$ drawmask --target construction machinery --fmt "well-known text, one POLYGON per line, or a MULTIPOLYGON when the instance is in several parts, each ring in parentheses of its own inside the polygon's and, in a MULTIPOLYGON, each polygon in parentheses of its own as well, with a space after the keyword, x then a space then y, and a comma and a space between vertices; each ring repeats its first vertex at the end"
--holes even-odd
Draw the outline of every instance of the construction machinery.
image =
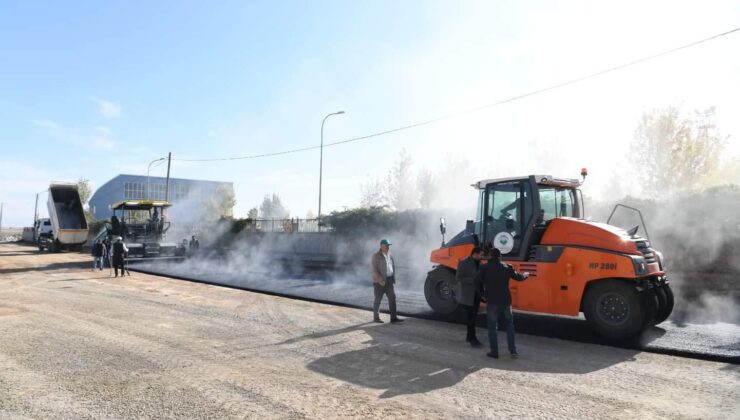
POLYGON ((96 236, 94 240, 101 240, 107 237, 114 242, 116 237, 121 237, 128 250, 128 259, 159 258, 184 256, 186 252, 186 246, 182 243, 166 241, 167 232, 170 228, 171 223, 166 220, 166 210, 172 205, 168 201, 158 200, 127 200, 111 204, 112 215, 110 221, 96 236))
MULTIPOLYGON (((530 272, 530 278, 523 282, 511 282, 512 305, 515 310, 577 317, 581 311, 594 331, 608 338, 620 339, 636 335, 645 328, 667 320, 673 308, 674 298, 668 282, 661 253, 652 249, 643 220, 644 237, 638 235, 639 226, 627 230, 605 223, 584 220, 584 204, 580 187, 588 173, 584 168, 581 180, 555 178, 549 175, 534 175, 519 177, 483 180, 471 185, 479 191, 476 221, 467 221, 466 229, 432 251, 430 259, 435 266, 427 275, 425 291, 426 300, 436 313, 451 314, 459 309, 454 295, 455 273, 459 261, 469 256, 473 246, 480 246, 485 250, 494 247, 501 251, 503 261, 514 266, 515 270, 530 272)), ((446 228, 443 218, 440 227, 443 236, 446 228)), ((625 206, 617 205, 622 208, 640 211, 625 206)))
POLYGON ((37 244, 40 250, 46 249, 51 252, 57 252, 63 250, 81 250, 87 238, 88 226, 77 184, 71 183, 52 183, 49 188, 47 206, 49 214, 48 226, 45 222, 35 227, 37 234, 37 244))

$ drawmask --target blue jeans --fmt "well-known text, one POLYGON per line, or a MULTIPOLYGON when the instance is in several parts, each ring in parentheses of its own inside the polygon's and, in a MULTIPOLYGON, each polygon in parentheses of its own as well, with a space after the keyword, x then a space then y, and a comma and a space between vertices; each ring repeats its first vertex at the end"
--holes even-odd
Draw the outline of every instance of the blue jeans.
POLYGON ((516 352, 515 341, 515 331, 513 321, 513 317, 511 305, 493 305, 489 304, 487 307, 487 323, 490 347, 490 352, 494 354, 498 355, 497 331, 497 327, 499 320, 505 324, 506 328, 508 349, 510 353, 516 352))

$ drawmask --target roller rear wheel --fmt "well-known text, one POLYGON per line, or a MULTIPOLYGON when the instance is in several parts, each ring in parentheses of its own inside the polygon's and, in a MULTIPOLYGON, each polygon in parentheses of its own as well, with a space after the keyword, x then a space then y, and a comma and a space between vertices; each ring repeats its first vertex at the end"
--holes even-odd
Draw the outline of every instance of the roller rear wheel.
POLYGON ((587 321, 594 330, 601 335, 609 338, 618 339, 630 337, 638 333, 643 327, 648 315, 644 295, 637 291, 633 284, 619 280, 607 280, 597 283, 589 288, 584 298, 583 310, 587 321))

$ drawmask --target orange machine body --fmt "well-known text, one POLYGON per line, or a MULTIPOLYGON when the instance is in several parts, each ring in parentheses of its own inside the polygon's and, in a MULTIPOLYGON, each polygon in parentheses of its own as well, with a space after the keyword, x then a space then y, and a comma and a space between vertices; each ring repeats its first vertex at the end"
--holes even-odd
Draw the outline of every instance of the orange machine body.
MULTIPOLYGON (((525 311, 553 314, 577 316, 581 309, 581 302, 588 283, 594 281, 604 279, 619 279, 638 280, 642 278, 665 275, 657 261, 646 264, 641 274, 637 275, 632 256, 642 256, 645 252, 638 249, 637 241, 629 236, 626 231, 611 225, 564 217, 553 219, 549 224, 538 245, 542 247, 545 255, 550 252, 560 255, 556 258, 531 259, 526 261, 503 258, 505 262, 513 265, 517 271, 530 273, 530 278, 522 282, 510 281, 513 308, 525 311)), ((431 262, 456 270, 458 262, 470 255, 473 245, 465 244, 434 250, 431 255, 431 262)))

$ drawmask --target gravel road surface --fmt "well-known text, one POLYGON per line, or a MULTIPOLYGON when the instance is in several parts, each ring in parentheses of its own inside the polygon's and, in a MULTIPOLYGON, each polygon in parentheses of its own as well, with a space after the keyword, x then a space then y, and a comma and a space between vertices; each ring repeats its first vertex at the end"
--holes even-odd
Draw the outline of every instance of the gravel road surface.
POLYGON ((413 318, 399 325, 367 323, 372 314, 362 310, 290 299, 136 273, 124 278, 110 278, 107 271, 89 271, 89 257, 77 253, 41 254, 32 247, 0 243, 0 418, 131 418, 478 418, 482 417, 597 418, 736 418, 740 410, 740 366, 520 334, 517 339, 522 358, 493 360, 485 357, 485 349, 472 349, 463 342, 463 326, 413 318))
MULTIPOLYGON (((688 302, 679 298, 672 315, 667 321, 645 330, 640 336, 625 340, 608 340, 593 332, 581 314, 580 319, 571 317, 558 317, 529 313, 516 313, 515 320, 517 331, 533 335, 577 341, 593 344, 601 344, 633 349, 740 364, 740 324, 727 313, 728 308, 716 308, 714 318, 687 315, 686 310, 697 307, 696 302, 688 302)), ((271 276, 269 272, 225 269, 216 261, 206 265, 203 260, 189 260, 184 262, 168 262, 164 261, 140 262, 131 266, 145 273, 156 274, 274 294, 286 297, 293 297, 365 309, 372 309, 373 291, 365 272, 349 275, 340 275, 330 272, 311 271, 298 276, 271 276)), ((397 292, 398 310, 402 314, 419 318, 463 323, 459 316, 444 316, 433 312, 426 301, 421 285, 404 283, 404 277, 400 276, 397 292)), ((478 318, 478 327, 486 328, 485 317, 482 312, 478 318)), ((727 299, 722 302, 726 306, 732 305, 733 300, 727 299)))

